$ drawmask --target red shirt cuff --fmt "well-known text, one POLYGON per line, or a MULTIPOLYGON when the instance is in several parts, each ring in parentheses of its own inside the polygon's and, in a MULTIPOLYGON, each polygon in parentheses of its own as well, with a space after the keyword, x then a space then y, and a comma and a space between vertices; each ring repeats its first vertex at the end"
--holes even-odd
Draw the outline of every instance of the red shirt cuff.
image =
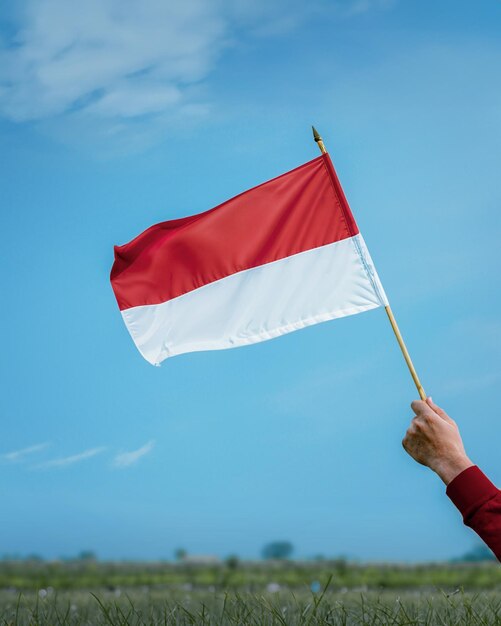
POLYGON ((446 492, 449 497, 462 514, 465 521, 471 517, 485 502, 498 495, 499 491, 495 485, 489 480, 477 466, 471 466, 463 471, 451 481, 447 487, 446 492))

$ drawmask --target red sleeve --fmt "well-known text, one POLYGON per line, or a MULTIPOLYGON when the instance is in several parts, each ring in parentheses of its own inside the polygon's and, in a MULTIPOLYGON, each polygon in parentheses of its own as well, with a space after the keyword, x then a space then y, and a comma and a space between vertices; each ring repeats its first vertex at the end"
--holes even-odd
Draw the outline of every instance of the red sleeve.
POLYGON ((460 473, 447 487, 447 494, 463 516, 464 523, 475 531, 493 552, 501 562, 501 492, 482 472, 477 466, 472 466, 460 473))

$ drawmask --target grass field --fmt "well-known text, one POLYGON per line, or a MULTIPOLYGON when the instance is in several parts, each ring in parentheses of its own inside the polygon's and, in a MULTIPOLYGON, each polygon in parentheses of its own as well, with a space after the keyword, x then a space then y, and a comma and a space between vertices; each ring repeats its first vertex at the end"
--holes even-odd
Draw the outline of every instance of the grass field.
POLYGON ((422 565, 414 566, 348 564, 342 561, 318 562, 234 563, 206 566, 160 563, 104 563, 75 561, 66 563, 6 562, 0 564, 0 625, 53 626, 64 625, 187 625, 191 624, 230 625, 333 625, 352 624, 375 625, 438 625, 501 624, 501 568, 495 564, 422 565))

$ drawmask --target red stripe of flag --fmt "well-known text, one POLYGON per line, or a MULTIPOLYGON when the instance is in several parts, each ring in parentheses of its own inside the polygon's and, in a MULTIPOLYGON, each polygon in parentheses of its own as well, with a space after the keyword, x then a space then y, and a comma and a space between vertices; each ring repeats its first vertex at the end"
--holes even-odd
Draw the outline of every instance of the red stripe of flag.
POLYGON ((159 304, 241 271, 253 268, 356 235, 359 231, 328 155, 323 155, 278 177, 249 190, 204 213, 155 225, 145 231, 129 243, 115 247, 115 261, 111 274, 112 285, 121 310, 143 305, 159 304))

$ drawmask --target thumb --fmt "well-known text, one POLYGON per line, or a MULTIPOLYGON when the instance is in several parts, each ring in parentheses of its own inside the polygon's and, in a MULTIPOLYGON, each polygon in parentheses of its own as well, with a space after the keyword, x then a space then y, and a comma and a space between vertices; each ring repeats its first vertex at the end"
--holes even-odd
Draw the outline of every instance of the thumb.
POLYGON ((431 409, 438 415, 443 419, 448 422, 452 422, 453 421, 447 414, 444 410, 434 403, 432 397, 430 396, 431 397, 427 397, 426 402, 431 409))

